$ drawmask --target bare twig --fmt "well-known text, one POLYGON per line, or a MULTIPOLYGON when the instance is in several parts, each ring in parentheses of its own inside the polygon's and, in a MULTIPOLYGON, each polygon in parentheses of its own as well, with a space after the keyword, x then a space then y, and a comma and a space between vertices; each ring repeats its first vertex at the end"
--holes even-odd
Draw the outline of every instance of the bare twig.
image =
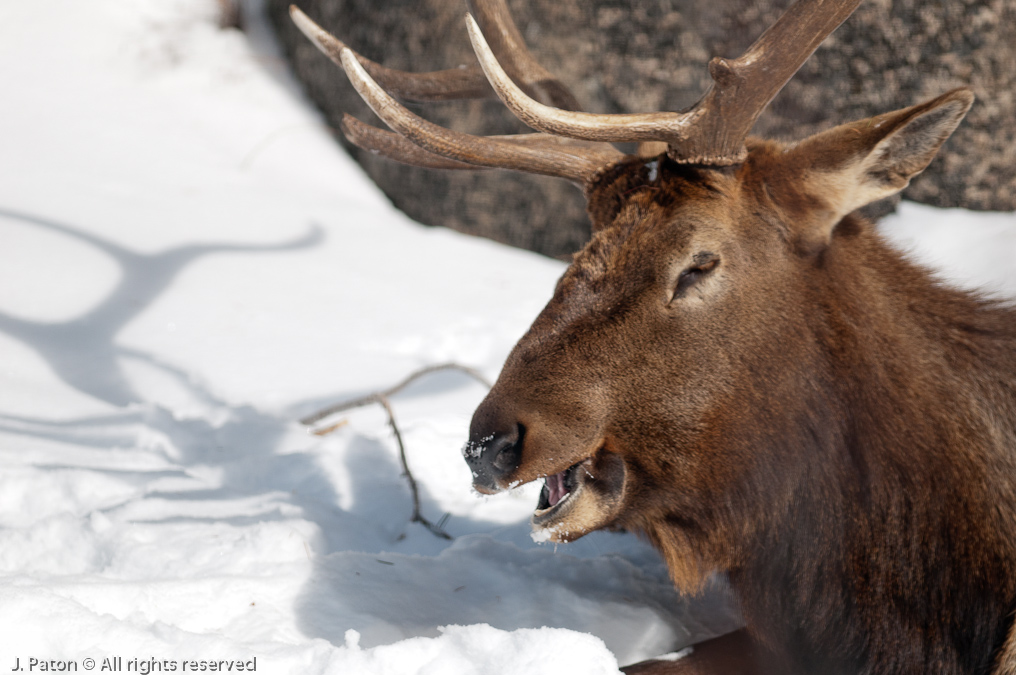
MULTIPOLYGON (((408 465, 404 442, 393 412, 389 397, 397 393, 422 376, 444 370, 457 370, 470 376, 488 388, 492 385, 475 369, 455 363, 448 363, 426 367, 414 372, 397 384, 387 390, 376 392, 331 406, 299 420, 305 425, 311 425, 331 415, 351 409, 377 403, 385 409, 398 446, 400 459, 404 474, 409 484, 413 505, 411 521, 419 523, 437 536, 449 540, 453 538, 442 528, 450 515, 446 513, 435 525, 421 514, 418 485, 408 465)), ((325 435, 345 422, 340 423, 312 432, 318 435, 325 435)))
POLYGON ((343 419, 338 422, 322 428, 316 429, 312 431, 313 434, 319 436, 323 436, 327 435, 344 426, 348 423, 348 419, 343 419))
POLYGON ((416 481, 409 468, 405 448, 401 434, 395 420, 393 411, 387 396, 379 396, 379 402, 387 412, 389 423, 394 433, 399 449, 400 460, 403 468, 404 474, 410 486, 413 504, 413 511, 410 522, 416 522, 421 524, 435 535, 444 539, 451 540, 452 536, 439 526, 431 522, 422 515, 420 508, 419 494, 416 481))
POLYGON ((468 375, 488 388, 492 386, 476 369, 455 363, 446 363, 426 367, 412 373, 403 380, 389 389, 373 393, 330 406, 303 418, 299 421, 304 425, 312 425, 325 418, 343 411, 375 403, 380 403, 381 398, 395 395, 420 377, 443 370, 457 370, 468 375))

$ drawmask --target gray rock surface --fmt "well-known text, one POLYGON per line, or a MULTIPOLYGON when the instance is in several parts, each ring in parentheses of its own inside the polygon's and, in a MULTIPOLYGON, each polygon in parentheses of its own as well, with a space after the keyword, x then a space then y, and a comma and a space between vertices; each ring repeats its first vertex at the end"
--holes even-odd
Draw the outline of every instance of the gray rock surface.
MULTIPOLYGON (((985 210, 1016 210, 1016 2, 1012 0, 868 0, 830 37, 787 86, 755 126, 755 134, 793 140, 836 124, 911 105, 961 85, 971 85, 978 99, 968 117, 931 166, 906 192, 905 197, 930 204, 985 210)), ((680 110, 694 103, 710 83, 705 65, 711 56, 738 56, 789 4, 789 0, 508 0, 514 16, 534 55, 572 90, 585 110, 606 113, 680 110)), ((421 222, 449 227, 555 256, 567 255, 584 244, 590 231, 578 189, 561 180, 496 171, 474 172, 433 171, 409 167, 351 148, 352 153, 398 207, 421 222)), ((460 0, 296 0, 307 14, 366 56, 392 67, 419 72, 474 62, 463 24, 464 3, 460 0)), ((288 0, 269 0, 270 15, 297 75, 335 129, 344 111, 382 127, 338 70, 289 23, 288 0)), ((443 126, 475 134, 502 134, 528 131, 497 100, 410 105, 414 111, 443 126)))

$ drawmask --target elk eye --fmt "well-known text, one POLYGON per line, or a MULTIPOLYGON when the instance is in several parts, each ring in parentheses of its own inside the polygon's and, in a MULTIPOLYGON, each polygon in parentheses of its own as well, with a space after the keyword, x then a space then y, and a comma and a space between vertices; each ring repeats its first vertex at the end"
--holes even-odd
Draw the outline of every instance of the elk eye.
POLYGON ((683 296, 687 290, 715 269, 719 262, 719 257, 708 254, 700 254, 695 257, 696 261, 695 264, 684 270, 679 276, 677 281, 672 299, 677 299, 683 296))

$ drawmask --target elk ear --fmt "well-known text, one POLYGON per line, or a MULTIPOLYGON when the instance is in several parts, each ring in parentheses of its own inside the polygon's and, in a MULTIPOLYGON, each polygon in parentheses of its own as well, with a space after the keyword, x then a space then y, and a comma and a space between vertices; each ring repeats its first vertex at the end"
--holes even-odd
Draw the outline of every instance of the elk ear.
POLYGON ((958 126, 973 102, 974 96, 968 88, 959 88, 921 104, 837 127, 810 137, 791 150, 788 159, 804 170, 805 190, 811 201, 822 203, 820 222, 809 222, 811 244, 828 243, 833 229, 840 219, 854 210, 904 189, 912 179, 927 167, 941 146, 958 126))

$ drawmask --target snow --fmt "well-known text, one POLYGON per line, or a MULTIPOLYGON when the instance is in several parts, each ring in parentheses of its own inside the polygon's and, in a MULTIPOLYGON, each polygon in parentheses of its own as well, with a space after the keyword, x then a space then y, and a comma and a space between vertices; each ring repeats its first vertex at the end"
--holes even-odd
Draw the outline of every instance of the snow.
MULTIPOLYGON (((295 420, 327 404, 390 386, 420 366, 454 360, 476 367, 490 379, 551 292, 562 263, 412 222, 395 210, 340 149, 288 78, 251 1, 248 34, 217 28, 217 0, 33 0, 0 7, 0 77, 8 104, 0 108, 4 140, 0 163, 0 616, 0 669, 37 659, 74 661, 80 671, 118 656, 136 672, 151 658, 180 670, 187 661, 252 662, 265 673, 612 673, 622 664, 668 652, 735 628, 739 620, 719 585, 697 599, 677 596, 656 553, 630 536, 598 532, 560 549, 530 541, 528 521, 538 494, 533 486, 488 499, 474 495, 460 450, 483 387, 458 372, 435 373, 392 398, 428 518, 448 515, 449 542, 410 522, 411 502, 386 417, 376 406, 344 414, 347 423, 324 437, 310 435, 295 420)), ((955 281, 1016 293, 1016 219, 1010 214, 972 214, 905 204, 885 229, 955 281)))

